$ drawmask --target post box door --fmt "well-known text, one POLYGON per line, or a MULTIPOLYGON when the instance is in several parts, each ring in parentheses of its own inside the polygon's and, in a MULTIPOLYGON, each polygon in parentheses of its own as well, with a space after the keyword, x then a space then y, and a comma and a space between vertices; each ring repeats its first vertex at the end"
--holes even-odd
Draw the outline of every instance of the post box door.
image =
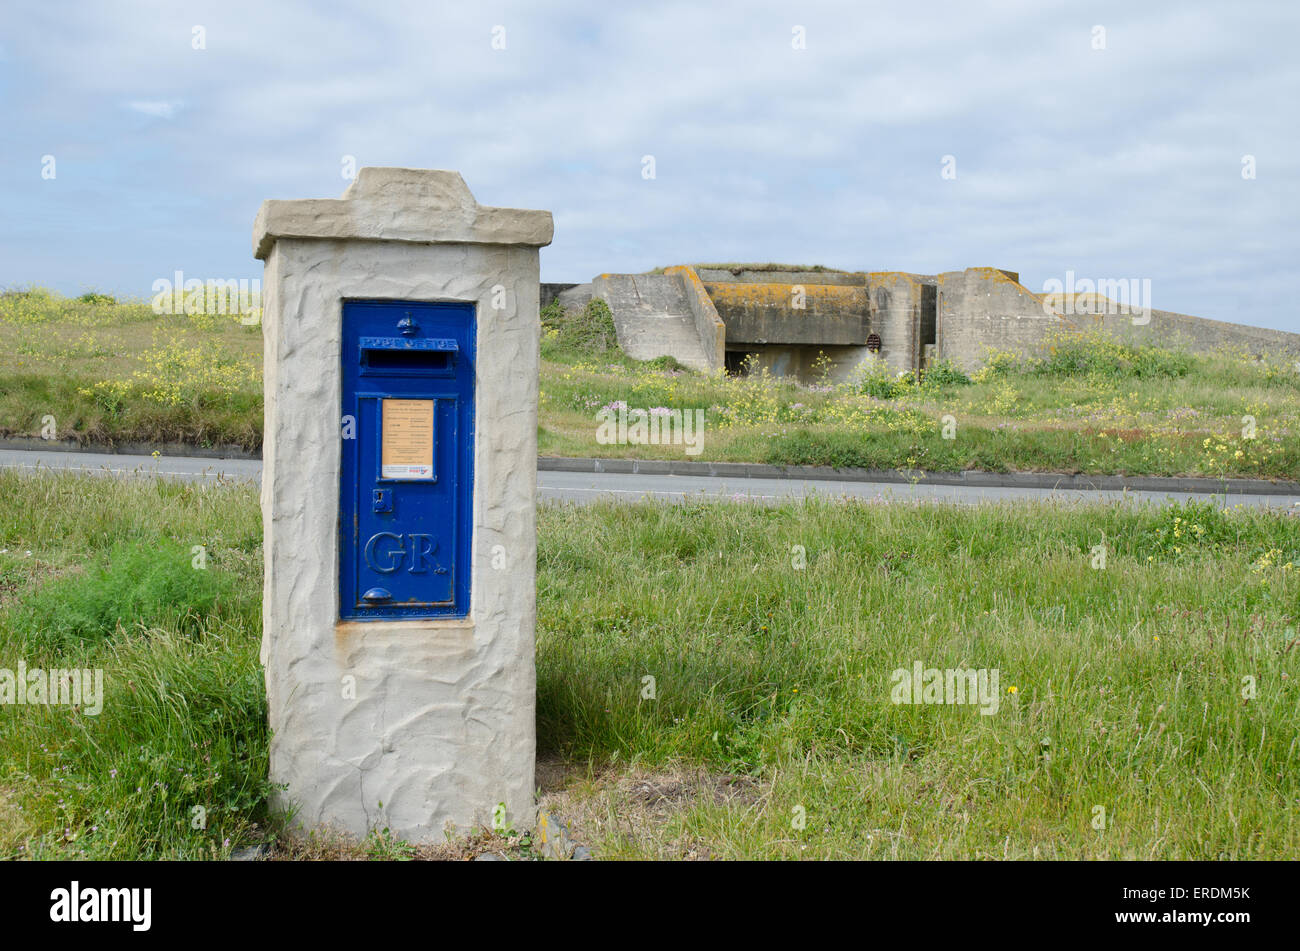
POLYGON ((475 312, 473 304, 394 301, 345 301, 343 309, 342 374, 343 429, 340 498, 340 618, 357 620, 468 615, 473 483, 475 312))

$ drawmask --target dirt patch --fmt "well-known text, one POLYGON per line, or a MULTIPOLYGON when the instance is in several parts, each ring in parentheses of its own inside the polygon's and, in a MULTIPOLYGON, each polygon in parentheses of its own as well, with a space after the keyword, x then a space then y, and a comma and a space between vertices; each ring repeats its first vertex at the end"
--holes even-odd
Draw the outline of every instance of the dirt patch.
POLYGON ((485 854, 495 854, 511 860, 527 860, 534 857, 522 836, 504 837, 485 829, 441 843, 410 845, 390 837, 374 836, 360 842, 346 833, 317 831, 306 835, 290 835, 275 843, 266 856, 267 861, 380 861, 403 860, 428 861, 471 861, 485 854))
POLYGON ((676 820, 701 804, 759 808, 768 791, 753 777, 709 771, 699 767, 672 767, 652 771, 636 767, 608 767, 594 772, 588 764, 549 759, 538 761, 539 807, 566 822, 569 838, 590 848, 595 858, 646 857, 661 859, 709 860, 714 856, 710 844, 682 831, 676 820))

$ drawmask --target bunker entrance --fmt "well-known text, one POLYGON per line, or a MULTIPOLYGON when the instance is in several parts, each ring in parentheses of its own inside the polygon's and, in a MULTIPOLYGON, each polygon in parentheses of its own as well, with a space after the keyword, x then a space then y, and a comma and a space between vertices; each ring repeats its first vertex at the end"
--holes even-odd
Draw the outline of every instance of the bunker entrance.
POLYGON ((724 356, 724 363, 725 373, 730 376, 747 376, 751 368, 757 360, 758 355, 756 351, 726 350, 724 356), (756 360, 749 360, 752 356, 756 360))
POLYGON ((924 369, 932 364, 937 358, 937 288, 932 285, 922 285, 921 292, 918 347, 917 352, 920 368, 924 369))

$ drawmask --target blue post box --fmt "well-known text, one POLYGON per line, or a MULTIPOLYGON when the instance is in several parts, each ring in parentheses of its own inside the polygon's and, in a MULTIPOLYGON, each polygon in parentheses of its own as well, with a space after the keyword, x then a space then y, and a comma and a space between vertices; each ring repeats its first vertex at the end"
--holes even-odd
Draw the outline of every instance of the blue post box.
POLYGON ((535 822, 536 455, 539 347, 539 249, 552 241, 550 212, 481 206, 456 171, 364 167, 340 199, 268 200, 260 208, 252 237, 255 256, 266 261, 264 307, 266 425, 262 496, 265 554, 262 650, 270 731, 270 778, 295 828, 329 830, 362 840, 378 827, 411 842, 443 842, 448 831, 471 832, 500 817, 522 829, 535 822))
POLYGON ((473 304, 350 299, 343 304, 341 366, 343 431, 339 513, 339 615, 344 620, 463 617, 469 612, 474 426, 475 309, 473 304), (354 421, 350 439, 347 416, 354 421))

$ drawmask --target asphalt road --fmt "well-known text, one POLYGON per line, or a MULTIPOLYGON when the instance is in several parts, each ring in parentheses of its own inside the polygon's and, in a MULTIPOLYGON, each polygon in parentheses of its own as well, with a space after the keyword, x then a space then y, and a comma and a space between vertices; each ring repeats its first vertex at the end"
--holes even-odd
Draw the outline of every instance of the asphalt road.
MULTIPOLYGON (((1223 504, 1291 509, 1300 505, 1300 495, 1198 495, 1189 493, 1062 490, 1015 487, 986 487, 754 478, 544 471, 538 473, 539 498, 545 501, 587 502, 601 498, 628 501, 650 498, 674 501, 695 497, 768 503, 815 494, 831 498, 848 497, 888 501, 930 500, 966 504, 988 501, 1030 500, 1099 501, 1148 501, 1161 503, 1194 499, 1213 499, 1223 504)), ((258 482, 262 471, 260 460, 219 460, 191 457, 158 457, 54 451, 0 450, 0 468, 35 473, 43 470, 76 471, 122 477, 204 479, 258 482)))

